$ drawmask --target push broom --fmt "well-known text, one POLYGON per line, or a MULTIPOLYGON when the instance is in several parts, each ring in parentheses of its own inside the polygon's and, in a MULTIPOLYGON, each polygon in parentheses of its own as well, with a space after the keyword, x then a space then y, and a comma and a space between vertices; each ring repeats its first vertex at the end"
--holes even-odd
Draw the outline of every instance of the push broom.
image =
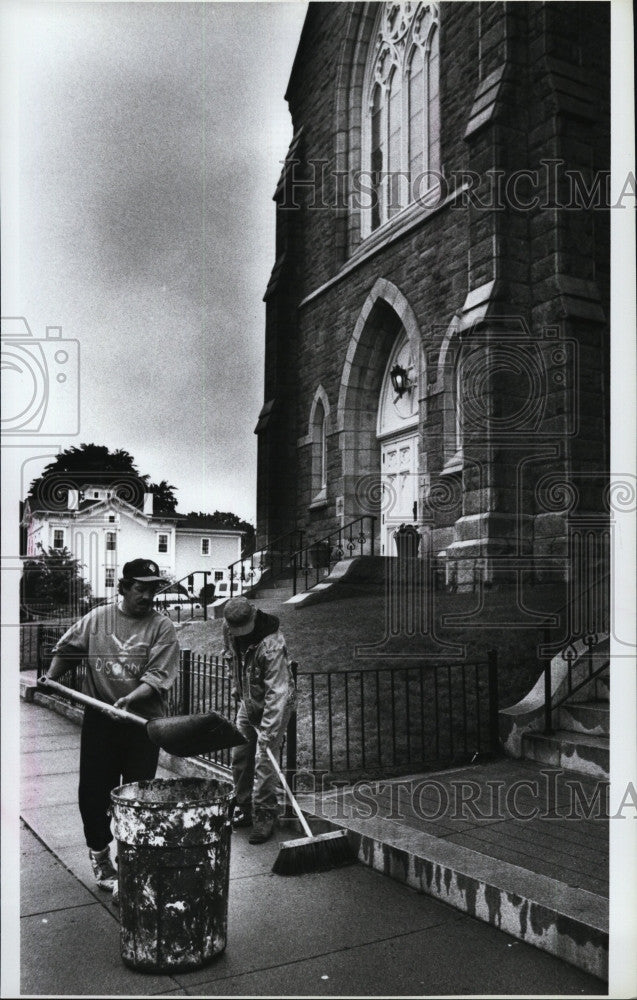
POLYGON ((304 815, 284 777, 277 761, 271 750, 267 748, 268 757, 286 793, 306 836, 295 840, 286 841, 280 844, 280 850, 272 869, 275 874, 284 875, 291 875, 328 870, 335 867, 351 863, 357 860, 355 853, 344 830, 330 832, 316 836, 313 835, 304 815))

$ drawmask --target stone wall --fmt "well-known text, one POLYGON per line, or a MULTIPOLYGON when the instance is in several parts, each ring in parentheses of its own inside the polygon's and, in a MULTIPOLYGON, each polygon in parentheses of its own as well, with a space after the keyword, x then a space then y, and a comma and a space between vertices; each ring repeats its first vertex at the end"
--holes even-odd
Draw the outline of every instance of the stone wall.
POLYGON ((398 329, 412 325, 420 342, 419 525, 430 532, 433 548, 457 560, 515 555, 566 557, 573 510, 554 501, 557 484, 578 485, 578 511, 603 513, 600 493, 607 463, 609 220, 596 185, 609 165, 609 78, 608 4, 523 3, 441 4, 440 22, 442 194, 434 207, 407 210, 363 242, 344 193, 343 167, 353 162, 360 139, 356 103, 371 15, 365 4, 311 3, 287 94, 297 140, 277 194, 278 256, 267 300, 265 401, 276 399, 275 409, 260 432, 258 526, 260 538, 297 525, 315 539, 360 513, 378 511, 370 478, 380 474, 376 416, 381 380, 398 329), (311 405, 320 384, 329 402, 327 503, 312 509, 311 447, 307 439, 311 405), (464 407, 473 418, 465 421, 463 453, 454 466, 453 368, 462 356, 464 407))

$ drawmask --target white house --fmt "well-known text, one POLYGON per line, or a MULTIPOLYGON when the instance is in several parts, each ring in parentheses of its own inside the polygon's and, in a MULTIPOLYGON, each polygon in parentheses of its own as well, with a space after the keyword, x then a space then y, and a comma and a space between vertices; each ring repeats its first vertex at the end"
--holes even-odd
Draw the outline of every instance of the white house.
POLYGON ((166 577, 190 586, 197 595, 206 582, 215 585, 215 596, 228 596, 230 591, 228 566, 241 558, 242 531, 210 527, 210 518, 191 518, 178 514, 153 514, 153 494, 145 493, 142 509, 121 499, 116 492, 103 486, 87 487, 82 493, 69 489, 67 509, 32 509, 27 500, 22 523, 26 531, 26 558, 35 558, 44 551, 66 548, 80 563, 83 577, 90 584, 93 598, 106 598, 115 596, 121 571, 125 562, 138 557, 152 558, 166 577))

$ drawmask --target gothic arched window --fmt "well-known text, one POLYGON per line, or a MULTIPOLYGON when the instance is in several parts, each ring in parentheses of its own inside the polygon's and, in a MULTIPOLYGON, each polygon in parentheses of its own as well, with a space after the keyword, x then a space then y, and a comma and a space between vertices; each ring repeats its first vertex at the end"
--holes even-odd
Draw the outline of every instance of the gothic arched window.
POLYGON ((326 417, 323 404, 319 399, 315 409, 312 430, 313 437, 312 446, 312 484, 314 497, 325 492, 327 485, 327 440, 326 417))
POLYGON ((366 236, 416 200, 434 205, 440 183, 439 44, 438 9, 437 3, 381 3, 369 46, 363 87, 361 176, 364 184, 369 180, 371 199, 363 210, 362 235, 366 236))

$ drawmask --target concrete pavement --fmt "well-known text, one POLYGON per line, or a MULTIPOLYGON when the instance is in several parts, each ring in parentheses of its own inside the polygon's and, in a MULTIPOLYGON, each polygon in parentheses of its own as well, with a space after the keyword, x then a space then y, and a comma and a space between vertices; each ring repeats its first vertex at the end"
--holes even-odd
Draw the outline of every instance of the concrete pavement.
MULTIPOLYGON (((108 896, 93 886, 76 803, 79 726, 39 704, 21 702, 21 929, 20 994, 24 996, 128 995, 133 996, 356 996, 509 995, 590 996, 607 994, 607 984, 445 904, 360 865, 293 878, 280 878, 269 871, 279 848, 276 840, 258 847, 248 846, 246 830, 233 833, 227 947, 225 953, 202 969, 190 973, 148 974, 126 968, 119 957, 118 915, 108 896)), ((279 839, 288 839, 289 831, 281 830, 279 839)))

